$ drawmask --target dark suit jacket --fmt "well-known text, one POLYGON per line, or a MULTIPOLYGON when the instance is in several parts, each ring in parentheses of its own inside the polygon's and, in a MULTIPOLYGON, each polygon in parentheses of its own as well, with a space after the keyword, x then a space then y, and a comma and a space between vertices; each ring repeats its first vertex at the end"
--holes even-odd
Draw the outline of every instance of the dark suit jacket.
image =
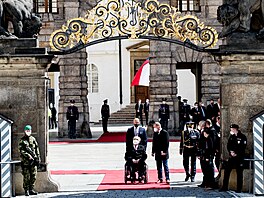
POLYGON ((169 157, 169 139, 169 135, 167 131, 162 129, 160 132, 161 133, 155 132, 154 132, 153 136, 152 151, 155 155, 155 160, 161 160, 168 159, 169 157), (167 154, 163 156, 161 154, 161 150, 162 151, 167 154))
POLYGON ((143 105, 141 102, 140 107, 138 103, 137 102, 135 106, 136 114, 142 115, 143 111, 143 105), (139 112, 136 111, 140 110, 139 111, 139 112))
POLYGON ((132 159, 138 160, 138 159, 142 162, 143 162, 147 159, 147 155, 145 149, 143 145, 138 145, 137 151, 134 147, 131 150, 126 152, 125 155, 125 160, 126 160, 131 163, 132 161, 132 159))
MULTIPOLYGON (((133 149, 133 139, 135 135, 134 132, 134 126, 132 127, 127 130, 126 137, 126 151, 128 151, 132 149, 133 149)), ((143 145, 146 151, 147 145, 147 134, 144 128, 139 126, 138 126, 139 128, 138 135, 141 139, 140 145, 143 145)))

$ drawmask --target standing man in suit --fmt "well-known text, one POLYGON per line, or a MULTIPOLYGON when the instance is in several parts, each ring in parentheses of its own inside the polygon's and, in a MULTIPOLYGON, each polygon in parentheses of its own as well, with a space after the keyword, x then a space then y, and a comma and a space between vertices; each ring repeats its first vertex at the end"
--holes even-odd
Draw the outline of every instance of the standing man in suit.
POLYGON ((215 118, 219 116, 220 116, 221 102, 219 97, 217 103, 214 104, 214 116, 215 118))
POLYGON ((77 122, 79 118, 79 114, 78 109, 75 105, 75 100, 70 100, 70 104, 71 103, 67 110, 66 116, 68 123, 69 130, 68 135, 70 139, 76 139, 76 122, 77 122))
POLYGON ((192 122, 193 120, 195 127, 194 125, 194 129, 199 123, 200 119, 200 113, 199 109, 198 102, 196 102, 195 101, 194 106, 191 110, 191 113, 190 113, 192 117, 192 122))
POLYGON ((133 121, 134 126, 128 129, 126 135, 126 151, 129 152, 132 148, 133 150, 133 140, 134 136, 139 136, 141 138, 140 145, 143 145, 146 151, 147 145, 147 134, 144 128, 139 126, 140 124, 140 122, 138 118, 135 118, 133 121))
POLYGON ((166 98, 162 98, 162 104, 160 104, 159 111, 159 119, 161 126, 164 130, 168 130, 168 122, 170 118, 170 115, 169 106, 170 105, 166 104, 166 100, 168 100, 166 98))
POLYGON ((209 120, 213 121, 215 120, 214 105, 214 101, 212 98, 210 101, 210 104, 208 104, 206 110, 207 108, 207 119, 211 119, 209 120))
POLYGON ((149 99, 146 99, 146 101, 144 105, 144 111, 146 122, 146 127, 148 124, 149 110, 149 99))
POLYGON ((136 103, 135 108, 136 114, 136 118, 139 118, 142 125, 143 127, 143 114, 142 116, 143 112, 143 104, 141 102, 141 98, 140 100, 139 98, 138 103, 136 103))
POLYGON ((154 130, 152 148, 152 156, 155 156, 156 163, 158 175, 158 178, 157 183, 161 183, 163 182, 162 169, 162 164, 165 172, 166 183, 170 184, 169 170, 168 166, 169 152, 169 135, 167 131, 163 129, 162 128, 160 123, 159 122, 155 122, 154 126, 154 130))
POLYGON ((104 133, 108 133, 107 127, 109 116, 110 118, 110 108, 108 104, 107 105, 108 100, 106 99, 103 101, 104 103, 101 108, 101 113, 102 121, 103 131, 104 133))

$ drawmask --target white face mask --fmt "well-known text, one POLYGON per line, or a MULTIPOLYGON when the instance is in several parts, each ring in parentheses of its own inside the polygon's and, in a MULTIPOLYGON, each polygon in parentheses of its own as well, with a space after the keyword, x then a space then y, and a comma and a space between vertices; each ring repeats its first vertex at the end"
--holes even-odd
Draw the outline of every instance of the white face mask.
POLYGON ((198 130, 201 130, 201 126, 198 126, 198 130))
POLYGON ((231 133, 229 134, 234 135, 234 132, 232 131, 229 132, 231 133))
POLYGON ((31 131, 25 131, 25 133, 28 137, 29 136, 31 135, 31 131))
POLYGON ((133 140, 133 145, 138 145, 139 144, 139 140, 133 140))
POLYGON ((189 131, 194 130, 192 128, 188 128, 189 131))
POLYGON ((155 131, 153 132, 158 132, 158 129, 156 128, 152 129, 155 131))

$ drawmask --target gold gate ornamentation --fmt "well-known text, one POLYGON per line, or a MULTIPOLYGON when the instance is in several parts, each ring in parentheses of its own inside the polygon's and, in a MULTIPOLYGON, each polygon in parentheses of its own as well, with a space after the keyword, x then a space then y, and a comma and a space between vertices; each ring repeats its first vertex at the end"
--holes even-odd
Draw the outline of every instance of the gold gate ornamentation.
POLYGON ((216 30, 201 23, 196 16, 184 15, 175 8, 167 4, 162 4, 155 0, 148 0, 142 4, 136 0, 102 0, 91 10, 87 11, 86 15, 82 18, 75 18, 68 21, 67 25, 63 25, 62 28, 52 33, 50 40, 51 48, 55 50, 55 53, 60 53, 65 54, 74 52, 93 44, 112 40, 125 39, 149 39, 165 41, 180 44, 195 49, 199 51, 203 51, 207 48, 211 48, 215 46, 218 40, 218 35, 216 30))

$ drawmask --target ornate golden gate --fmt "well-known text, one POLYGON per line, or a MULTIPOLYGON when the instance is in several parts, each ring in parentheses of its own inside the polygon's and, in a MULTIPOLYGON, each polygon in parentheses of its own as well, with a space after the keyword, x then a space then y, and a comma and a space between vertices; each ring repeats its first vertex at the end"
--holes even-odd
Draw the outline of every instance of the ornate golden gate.
POLYGON ((147 39, 164 41, 178 44, 200 51, 206 51, 207 48, 211 48, 215 46, 218 40, 218 36, 216 30, 201 23, 196 16, 184 15, 178 11, 178 9, 167 4, 162 4, 155 0, 148 0, 142 4, 136 0, 101 0, 96 7, 86 13, 85 18, 75 18, 68 21, 67 25, 63 25, 61 29, 52 33, 50 40, 50 45, 54 51, 48 52, 54 54, 66 54, 75 52, 88 46, 107 41, 123 39, 147 39))

